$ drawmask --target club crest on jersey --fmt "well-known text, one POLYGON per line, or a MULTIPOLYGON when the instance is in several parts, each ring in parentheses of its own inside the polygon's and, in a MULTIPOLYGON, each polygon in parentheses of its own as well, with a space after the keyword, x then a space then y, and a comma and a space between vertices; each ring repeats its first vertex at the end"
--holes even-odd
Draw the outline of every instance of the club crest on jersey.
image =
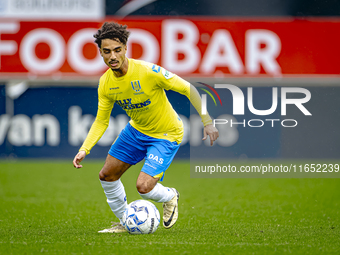
POLYGON ((140 92, 141 91, 141 87, 140 82, 139 80, 134 80, 136 81, 131 81, 132 89, 136 92, 140 92))

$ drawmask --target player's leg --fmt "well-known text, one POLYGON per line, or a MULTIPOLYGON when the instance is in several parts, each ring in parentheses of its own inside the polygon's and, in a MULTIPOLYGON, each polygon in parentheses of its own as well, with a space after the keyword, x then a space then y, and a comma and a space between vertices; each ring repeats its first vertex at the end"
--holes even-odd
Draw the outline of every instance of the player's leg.
POLYGON ((131 165, 113 157, 109 154, 106 159, 105 163, 99 174, 100 181, 107 199, 107 203, 108 203, 112 211, 121 222, 123 213, 127 205, 126 199, 126 195, 123 184, 120 179, 122 175, 131 165))
POLYGON ((148 193, 152 190, 153 190, 159 179, 158 177, 156 178, 153 177, 143 172, 140 172, 139 176, 138 176, 136 185, 137 189, 140 194, 144 194, 148 193))
POLYGON ((176 189, 165 187, 161 184, 156 182, 159 180, 162 181, 166 170, 170 165, 175 155, 178 150, 179 146, 176 142, 171 143, 170 141, 159 139, 157 142, 153 141, 151 146, 148 147, 148 149, 145 163, 137 180, 137 188, 142 198, 152 200, 156 202, 163 202, 163 225, 165 228, 169 228, 173 226, 177 220, 178 216, 178 204, 179 194, 176 189))
POLYGON ((130 166, 135 164, 144 158, 145 154, 145 151, 139 149, 143 148, 138 146, 138 141, 135 141, 129 130, 131 126, 128 124, 126 128, 121 132, 119 136, 111 147, 109 154, 102 169, 99 174, 99 177, 107 199, 109 206, 120 222, 111 228, 98 231, 101 233, 113 233, 126 232, 122 225, 122 217, 127 205, 127 202, 125 190, 120 178, 123 174, 130 166))
POLYGON ((122 175, 131 165, 113 157, 109 154, 106 159, 105 163, 99 174, 100 181, 107 199, 107 202, 111 209, 120 222, 114 225, 110 228, 99 231, 99 233, 120 233, 125 231, 121 223, 123 214, 125 209, 127 205, 125 189, 120 179, 122 175))
POLYGON ((163 202, 163 226, 166 228, 170 228, 174 225, 178 218, 178 205, 179 193, 175 188, 171 188, 165 187, 161 184, 156 182, 160 179, 157 177, 153 177, 143 172, 141 172, 137 180, 137 189, 142 198, 151 200, 155 202, 163 202))
POLYGON ((140 172, 139 176, 138 177, 136 186, 139 193, 144 199, 149 199, 154 201, 155 202, 167 202, 171 200, 174 196, 175 195, 173 191, 169 188, 165 187, 161 184, 156 182, 160 181, 159 180, 159 177, 154 177, 149 175, 144 172, 140 172))

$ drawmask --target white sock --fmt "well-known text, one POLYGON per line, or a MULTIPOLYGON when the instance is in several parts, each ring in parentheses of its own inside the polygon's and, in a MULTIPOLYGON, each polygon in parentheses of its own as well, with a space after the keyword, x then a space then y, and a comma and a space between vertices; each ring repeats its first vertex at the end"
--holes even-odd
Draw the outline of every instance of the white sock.
POLYGON ((126 197, 126 193, 125 192, 124 187, 120 179, 112 182, 108 182, 100 180, 102 186, 104 190, 104 192, 107 198, 107 202, 115 215, 120 221, 122 224, 122 217, 125 209, 127 205, 126 197))
POLYGON ((139 193, 142 198, 152 200, 156 202, 167 202, 171 200, 175 195, 173 191, 169 188, 163 186, 162 184, 158 183, 157 183, 153 189, 148 193, 144 194, 139 193))

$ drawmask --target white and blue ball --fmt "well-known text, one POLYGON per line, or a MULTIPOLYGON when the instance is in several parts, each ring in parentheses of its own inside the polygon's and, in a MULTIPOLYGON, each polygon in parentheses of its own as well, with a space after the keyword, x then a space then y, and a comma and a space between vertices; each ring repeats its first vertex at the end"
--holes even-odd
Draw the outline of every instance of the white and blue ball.
POLYGON ((154 204, 148 201, 144 200, 137 200, 130 203, 125 210, 123 217, 123 225, 127 231, 131 234, 149 234, 154 233, 157 229, 159 225, 160 221, 160 215, 158 210, 154 204))

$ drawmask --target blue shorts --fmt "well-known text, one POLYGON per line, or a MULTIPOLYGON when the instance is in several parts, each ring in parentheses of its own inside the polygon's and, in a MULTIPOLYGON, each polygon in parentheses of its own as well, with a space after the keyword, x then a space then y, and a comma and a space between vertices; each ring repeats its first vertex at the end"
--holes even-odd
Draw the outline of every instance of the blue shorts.
POLYGON ((165 172, 170 165, 174 157, 180 146, 177 142, 171 142, 167 140, 154 138, 140 132, 134 128, 128 123, 126 127, 121 132, 109 150, 110 155, 126 163, 133 165, 145 158, 145 162, 141 170, 143 172, 155 178, 160 178, 160 182, 163 180, 165 172))

